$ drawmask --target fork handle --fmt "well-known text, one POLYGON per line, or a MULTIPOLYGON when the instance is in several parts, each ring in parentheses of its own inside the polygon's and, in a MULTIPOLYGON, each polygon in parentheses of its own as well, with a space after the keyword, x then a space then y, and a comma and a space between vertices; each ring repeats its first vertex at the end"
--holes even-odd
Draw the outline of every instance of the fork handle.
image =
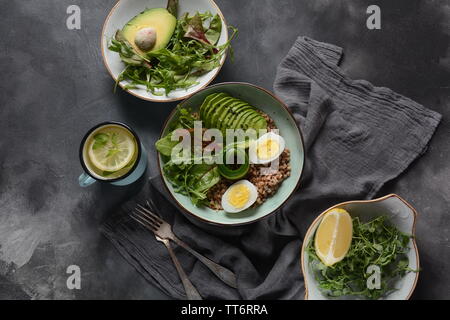
POLYGON ((166 247, 173 262, 175 266, 181 280, 186 293, 187 299, 190 300, 202 300, 202 298, 197 290, 191 282, 188 277, 184 271, 171 246, 168 240, 164 241, 162 241, 166 247))
POLYGON ((175 236, 171 239, 178 245, 185 249, 193 255, 209 269, 221 280, 228 285, 233 288, 237 288, 237 282, 236 277, 234 273, 228 269, 220 265, 205 257, 193 249, 181 240, 175 236))

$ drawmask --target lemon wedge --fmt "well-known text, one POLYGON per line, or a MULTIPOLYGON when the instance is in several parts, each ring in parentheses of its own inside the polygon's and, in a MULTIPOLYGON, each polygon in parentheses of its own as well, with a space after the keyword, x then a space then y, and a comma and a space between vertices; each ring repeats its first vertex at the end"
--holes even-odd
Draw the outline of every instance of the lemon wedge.
POLYGON ((352 220, 348 212, 343 209, 338 208, 328 211, 324 216, 316 232, 315 239, 315 250, 317 255, 326 266, 331 266, 345 258, 351 244, 353 231, 352 220))
POLYGON ((94 166, 100 170, 110 172, 115 172, 127 166, 133 158, 133 156, 136 151, 136 147, 134 139, 126 130, 118 127, 109 127, 104 129, 103 129, 94 136, 88 150, 89 158, 94 166))

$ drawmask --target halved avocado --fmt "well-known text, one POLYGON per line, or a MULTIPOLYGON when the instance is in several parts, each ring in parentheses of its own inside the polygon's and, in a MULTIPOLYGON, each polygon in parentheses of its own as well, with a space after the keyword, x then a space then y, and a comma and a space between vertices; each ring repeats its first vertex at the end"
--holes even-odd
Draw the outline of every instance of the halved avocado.
POLYGON ((125 38, 139 54, 144 54, 148 52, 155 51, 166 47, 170 40, 174 32, 177 23, 177 19, 164 8, 155 8, 151 9, 147 9, 134 17, 123 27, 122 32, 125 38), (156 32, 156 41, 154 45, 150 50, 146 51, 141 50, 135 43, 136 33, 143 28, 153 28, 156 32))

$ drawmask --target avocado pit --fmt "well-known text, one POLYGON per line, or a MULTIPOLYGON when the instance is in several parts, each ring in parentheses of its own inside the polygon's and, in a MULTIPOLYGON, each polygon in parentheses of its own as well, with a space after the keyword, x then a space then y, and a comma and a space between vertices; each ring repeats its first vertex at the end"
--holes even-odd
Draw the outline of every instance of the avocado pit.
POLYGON ((155 46, 157 37, 156 31, 155 29, 150 27, 146 27, 139 30, 136 34, 134 41, 136 45, 140 50, 144 51, 148 51, 152 49, 155 46))

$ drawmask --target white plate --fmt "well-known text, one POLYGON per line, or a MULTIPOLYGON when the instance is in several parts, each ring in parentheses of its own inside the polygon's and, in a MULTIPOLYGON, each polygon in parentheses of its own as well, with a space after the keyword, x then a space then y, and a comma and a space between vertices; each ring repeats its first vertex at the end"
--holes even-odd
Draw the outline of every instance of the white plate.
MULTIPOLYGON (((341 208, 347 210, 351 216, 358 216, 363 221, 369 221, 380 215, 384 215, 389 218, 389 222, 396 226, 400 231, 414 236, 417 213, 412 206, 396 194, 391 194, 378 199, 362 201, 351 201, 338 204, 325 211, 316 218, 309 228, 304 239, 301 255, 301 263, 305 284, 305 299, 312 300, 323 300, 332 299, 322 294, 318 286, 313 273, 310 269, 308 256, 305 252, 307 245, 311 240, 324 214, 334 208, 341 208)), ((419 276, 419 272, 409 272, 394 285, 398 290, 391 293, 383 299, 390 300, 406 300, 410 298, 415 288, 419 276)), ((419 270, 419 255, 416 243, 414 237, 410 239, 408 256, 409 262, 409 267, 414 270, 419 270)), ((341 299, 354 299, 354 297, 341 297, 341 299)))
MULTIPOLYGON (((124 68, 124 65, 117 53, 109 50, 108 45, 111 38, 113 38, 117 30, 122 28, 132 18, 147 8, 165 8, 167 4, 167 0, 120 0, 112 9, 106 19, 103 27, 101 39, 101 47, 103 60, 108 71, 115 81, 124 68)), ((144 87, 140 88, 127 90, 130 94, 145 100, 157 102, 167 102, 181 100, 195 93, 206 86, 216 77, 226 58, 226 52, 222 57, 220 66, 197 79, 198 84, 187 89, 178 89, 171 92, 167 95, 158 96, 148 92, 144 87)), ((228 40, 228 29, 224 18, 218 6, 211 0, 183 0, 179 2, 179 16, 186 12, 192 15, 196 12, 201 12, 210 11, 213 15, 217 14, 221 17, 222 23, 222 30, 218 45, 225 44, 228 40)), ((119 85, 122 87, 129 82, 124 80, 119 85)))

